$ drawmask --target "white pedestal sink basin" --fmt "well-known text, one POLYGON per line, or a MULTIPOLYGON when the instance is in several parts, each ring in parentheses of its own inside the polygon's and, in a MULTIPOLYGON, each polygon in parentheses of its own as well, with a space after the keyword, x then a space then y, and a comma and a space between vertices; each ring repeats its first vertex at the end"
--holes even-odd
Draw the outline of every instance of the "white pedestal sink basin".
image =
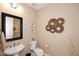
POLYGON ((8 55, 12 56, 11 55, 15 56, 20 54, 18 53, 23 50, 25 46, 26 45, 20 44, 17 46, 17 45, 11 48, 10 47, 5 49, 4 50, 4 54, 8 55))

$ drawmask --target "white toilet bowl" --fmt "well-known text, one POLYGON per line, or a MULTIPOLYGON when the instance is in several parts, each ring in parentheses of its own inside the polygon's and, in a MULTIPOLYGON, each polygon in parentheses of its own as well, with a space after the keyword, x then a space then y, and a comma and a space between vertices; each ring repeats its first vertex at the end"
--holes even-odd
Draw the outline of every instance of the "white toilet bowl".
POLYGON ((33 55, 38 56, 43 56, 44 54, 44 53, 43 49, 39 48, 37 48, 37 42, 38 41, 34 40, 30 42, 30 48, 32 52, 33 55))
POLYGON ((33 50, 35 51, 34 52, 36 56, 43 56, 44 54, 44 53, 43 49, 37 48, 33 50))

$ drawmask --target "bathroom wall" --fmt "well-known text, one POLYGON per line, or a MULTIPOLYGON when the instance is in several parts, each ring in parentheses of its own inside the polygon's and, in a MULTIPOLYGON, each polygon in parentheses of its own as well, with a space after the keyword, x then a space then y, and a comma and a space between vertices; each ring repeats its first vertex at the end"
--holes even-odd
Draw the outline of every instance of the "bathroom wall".
POLYGON ((31 29, 31 23, 33 22, 35 26, 36 13, 36 11, 28 6, 29 5, 23 4, 19 4, 17 8, 18 9, 13 9, 10 5, 9 3, 4 3, 6 4, 0 4, 0 30, 1 28, 1 12, 3 12, 7 13, 18 16, 23 17, 23 39, 21 40, 14 41, 6 43, 9 45, 13 45, 15 41, 15 43, 17 43, 21 41, 25 46, 25 48, 20 54, 20 55, 24 55, 30 51, 29 46, 29 42, 30 42, 32 38, 31 29))
POLYGON ((70 3, 72 4, 65 3, 64 5, 64 3, 60 4, 62 3, 58 4, 54 3, 55 4, 52 4, 46 7, 39 10, 38 11, 37 16, 38 16, 36 21, 37 25, 37 36, 36 36, 38 41, 38 45, 45 50, 45 52, 51 55, 59 55, 57 56, 62 55, 79 55, 79 4, 74 4, 70 3), (48 22, 51 18, 56 18, 56 19, 61 17, 64 18, 65 22, 63 26, 64 26, 64 31, 61 33, 51 33, 47 31, 46 30, 45 28, 48 22), (45 46, 47 43, 48 47, 46 48, 45 46))
MULTIPOLYGON (((32 36, 31 29, 31 25, 32 21, 34 23, 36 32, 35 33, 36 35, 33 34, 34 36, 38 41, 38 43, 39 47, 44 49, 46 53, 50 54, 51 55, 79 55, 79 42, 78 44, 79 40, 79 31, 78 33, 79 29, 79 22, 78 24, 79 20, 78 21, 79 17, 79 4, 55 4, 55 3, 48 6, 37 11, 28 6, 29 5, 23 4, 18 4, 22 6, 18 6, 18 8, 16 9, 11 8, 9 4, 0 4, 0 16, 1 16, 1 12, 4 12, 18 16, 24 17, 23 18, 23 39, 21 40, 14 41, 6 43, 9 45, 13 45, 14 42, 17 43, 20 41, 24 43, 26 47, 25 47, 24 52, 23 50, 21 54, 20 52, 20 55, 24 55, 28 52, 30 52, 29 45, 30 40, 31 42, 32 36), (52 18, 56 18, 56 19, 60 17, 63 17, 65 20, 65 22, 63 26, 64 26, 64 31, 61 33, 51 33, 47 31, 46 31, 45 27, 50 19, 52 18), (48 47, 46 48, 45 46, 47 43, 48 47)), ((0 30, 1 28, 1 17, 0 18, 0 30)))

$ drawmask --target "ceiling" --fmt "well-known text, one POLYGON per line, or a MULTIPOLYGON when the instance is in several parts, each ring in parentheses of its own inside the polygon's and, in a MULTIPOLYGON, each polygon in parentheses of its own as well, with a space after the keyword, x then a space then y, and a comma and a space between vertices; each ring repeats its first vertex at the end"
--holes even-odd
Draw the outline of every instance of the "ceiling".
POLYGON ((28 5, 37 10, 38 10, 49 5, 51 3, 27 3, 28 5))

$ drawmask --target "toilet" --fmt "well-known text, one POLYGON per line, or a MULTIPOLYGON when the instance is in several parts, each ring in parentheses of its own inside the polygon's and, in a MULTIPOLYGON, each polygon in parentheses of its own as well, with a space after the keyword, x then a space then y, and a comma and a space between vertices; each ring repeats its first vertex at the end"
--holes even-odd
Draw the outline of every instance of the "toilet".
POLYGON ((30 43, 30 47, 32 56, 44 56, 44 52, 43 49, 39 48, 38 46, 37 48, 37 41, 36 40, 32 40, 30 43))

